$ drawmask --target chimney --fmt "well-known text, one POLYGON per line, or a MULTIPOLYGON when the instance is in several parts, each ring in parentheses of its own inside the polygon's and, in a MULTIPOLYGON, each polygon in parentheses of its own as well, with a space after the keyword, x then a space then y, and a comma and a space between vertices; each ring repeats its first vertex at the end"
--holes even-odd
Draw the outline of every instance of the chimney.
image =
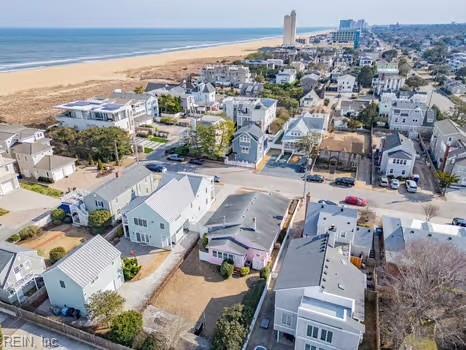
POLYGON ((252 227, 255 232, 257 229, 257 221, 256 217, 253 217, 252 221, 253 227, 252 227))

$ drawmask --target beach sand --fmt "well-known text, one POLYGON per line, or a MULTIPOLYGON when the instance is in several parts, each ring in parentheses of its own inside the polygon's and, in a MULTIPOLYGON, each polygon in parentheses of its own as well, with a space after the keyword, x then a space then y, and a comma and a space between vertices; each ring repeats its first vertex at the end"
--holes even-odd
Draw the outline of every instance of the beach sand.
POLYGON ((49 125, 55 122, 53 116, 57 114, 53 106, 74 100, 88 98, 96 96, 108 96, 115 89, 131 90, 138 86, 144 86, 149 81, 179 82, 186 78, 189 73, 198 73, 204 64, 220 62, 231 62, 257 50, 262 47, 281 45, 281 39, 261 40, 214 47, 127 58, 75 64, 22 71, 0 73, 0 118, 9 123, 17 123, 29 125, 49 125))

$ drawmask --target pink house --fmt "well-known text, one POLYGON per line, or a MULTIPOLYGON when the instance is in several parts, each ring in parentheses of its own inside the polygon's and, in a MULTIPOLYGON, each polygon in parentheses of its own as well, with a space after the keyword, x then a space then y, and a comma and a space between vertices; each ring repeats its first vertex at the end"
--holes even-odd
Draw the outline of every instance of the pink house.
POLYGON ((209 220, 206 224, 208 243, 205 251, 200 251, 200 259, 219 266, 225 259, 232 259, 236 267, 248 266, 254 269, 259 270, 266 266, 270 261, 273 248, 280 232, 288 209, 289 201, 280 195, 255 192, 240 194, 230 195, 209 220))

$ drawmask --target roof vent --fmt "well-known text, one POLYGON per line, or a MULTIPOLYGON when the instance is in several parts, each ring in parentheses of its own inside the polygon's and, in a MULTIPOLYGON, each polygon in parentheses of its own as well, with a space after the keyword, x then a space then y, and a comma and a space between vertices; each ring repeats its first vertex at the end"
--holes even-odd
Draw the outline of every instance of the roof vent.
POLYGON ((432 237, 432 234, 430 233, 426 236, 431 237, 432 237))
POLYGON ((452 237, 449 237, 446 239, 451 240, 452 240, 452 237))
POLYGON ((344 210, 344 208, 342 206, 340 210, 341 210, 342 213, 344 210))
POLYGON ((339 283, 338 286, 339 289, 344 290, 344 285, 339 283))

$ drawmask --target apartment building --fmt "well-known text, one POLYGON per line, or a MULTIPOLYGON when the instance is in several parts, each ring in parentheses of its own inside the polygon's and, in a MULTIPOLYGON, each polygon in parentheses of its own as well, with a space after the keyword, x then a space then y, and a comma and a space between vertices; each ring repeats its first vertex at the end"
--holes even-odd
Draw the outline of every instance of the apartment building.
POLYGON ((238 128, 247 124, 252 123, 256 124, 264 133, 276 117, 277 100, 273 99, 265 98, 235 97, 228 97, 223 100, 223 107, 227 117, 231 119, 237 124, 238 128))
POLYGON ((201 72, 200 80, 204 82, 208 82, 215 85, 224 86, 232 86, 237 87, 241 84, 248 83, 252 82, 251 74, 248 67, 239 65, 210 65, 203 68, 201 72))

